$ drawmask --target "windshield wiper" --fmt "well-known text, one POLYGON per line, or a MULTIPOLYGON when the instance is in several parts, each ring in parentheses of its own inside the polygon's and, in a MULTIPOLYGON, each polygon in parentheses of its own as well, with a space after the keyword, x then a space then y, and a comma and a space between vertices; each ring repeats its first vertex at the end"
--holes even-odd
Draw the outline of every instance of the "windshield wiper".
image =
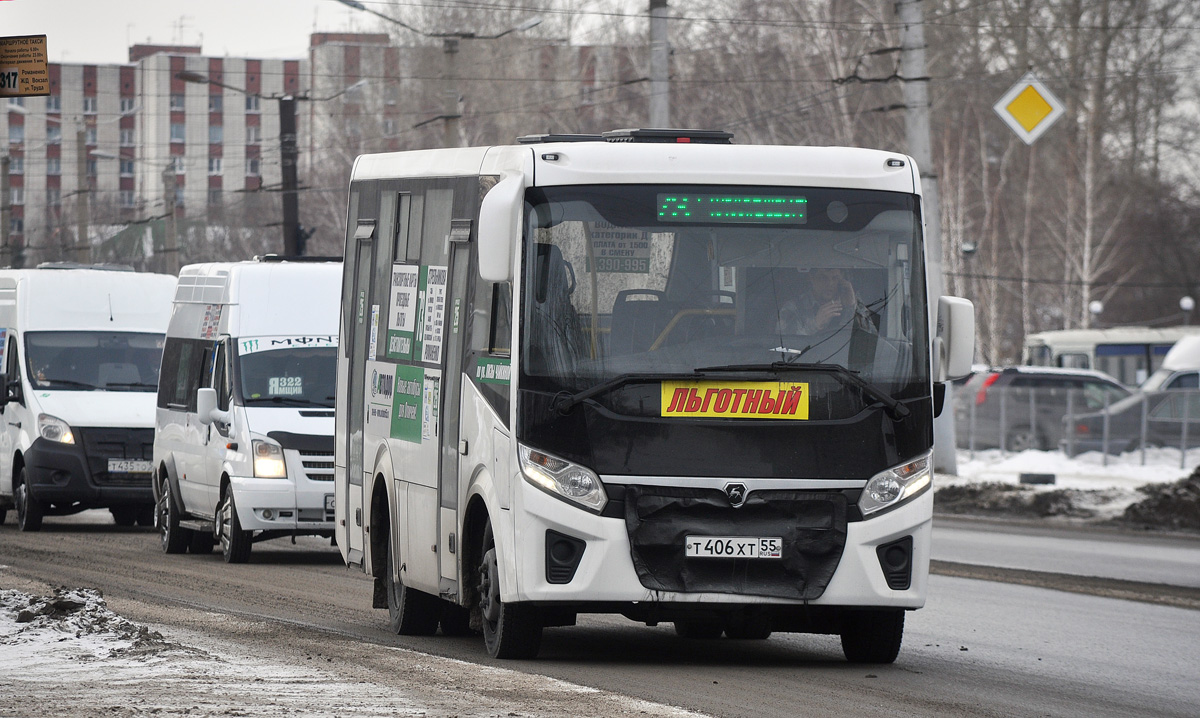
POLYGON ((59 384, 83 388, 89 390, 100 390, 100 387, 87 383, 68 379, 49 378, 45 379, 37 379, 36 382, 40 387, 44 384, 50 385, 55 384, 59 384))
POLYGON ((729 365, 697 368, 695 372, 769 372, 810 371, 827 373, 831 374, 845 385, 856 387, 883 405, 889 416, 896 421, 908 416, 912 412, 896 399, 879 388, 863 379, 855 372, 839 364, 809 363, 786 361, 777 361, 769 364, 729 365))
POLYGON ((116 387, 129 388, 141 388, 156 389, 158 385, 142 382, 108 382, 104 388, 116 387))
POLYGON ((637 383, 652 383, 656 382, 683 379, 692 379, 696 375, 689 373, 627 373, 618 375, 584 390, 573 394, 562 392, 557 395, 551 405, 551 410, 564 415, 574 406, 593 397, 603 394, 628 384, 637 383))

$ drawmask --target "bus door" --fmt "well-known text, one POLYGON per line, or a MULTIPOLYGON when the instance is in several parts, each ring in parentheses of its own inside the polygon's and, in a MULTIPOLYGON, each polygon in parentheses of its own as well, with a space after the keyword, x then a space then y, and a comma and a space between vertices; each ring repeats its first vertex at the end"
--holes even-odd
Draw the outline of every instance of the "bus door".
POLYGON ((364 474, 371 469, 364 466, 363 445, 363 432, 365 417, 364 397, 368 348, 370 337, 370 303, 372 295, 372 277, 375 260, 374 222, 360 221, 355 232, 353 249, 353 285, 351 295, 351 306, 344 309, 349 313, 350 363, 348 375, 348 429, 345 435, 347 443, 348 509, 343 515, 346 521, 351 555, 362 556, 365 518, 363 514, 364 492, 364 474))
POLYGON ((441 446, 443 455, 439 479, 439 555, 441 593, 445 594, 457 591, 458 549, 456 545, 457 516, 459 497, 460 456, 469 453, 471 447, 465 445, 460 432, 460 410, 463 374, 464 340, 466 328, 465 312, 469 310, 470 272, 470 241, 472 221, 457 219, 451 221, 450 242, 450 282, 446 312, 447 329, 444 356, 444 388, 442 400, 443 412, 441 446))

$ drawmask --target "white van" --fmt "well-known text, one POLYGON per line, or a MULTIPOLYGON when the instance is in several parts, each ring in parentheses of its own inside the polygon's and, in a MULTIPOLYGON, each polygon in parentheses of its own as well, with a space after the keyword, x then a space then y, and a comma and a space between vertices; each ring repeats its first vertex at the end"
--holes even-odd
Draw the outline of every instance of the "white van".
POLYGON ((246 562, 254 542, 283 536, 314 535, 333 538, 333 501, 334 405, 341 278, 340 261, 287 261, 272 256, 252 261, 190 265, 181 270, 163 356, 153 449, 156 519, 165 553, 208 553, 219 539, 226 562, 246 562))
POLYGON ((170 275, 138 273, 119 267, 94 267, 71 264, 48 264, 36 269, 0 270, 0 366, 4 367, 4 390, 0 392, 0 524, 10 508, 16 508, 19 530, 38 531, 45 515, 64 515, 95 508, 109 508, 117 525, 151 525, 154 515, 150 475, 155 392, 175 278, 170 275))

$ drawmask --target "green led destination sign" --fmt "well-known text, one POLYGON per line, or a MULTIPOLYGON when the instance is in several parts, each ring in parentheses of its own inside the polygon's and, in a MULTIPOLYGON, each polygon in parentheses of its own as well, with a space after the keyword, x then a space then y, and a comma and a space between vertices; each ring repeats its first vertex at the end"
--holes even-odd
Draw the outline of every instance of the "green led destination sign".
POLYGON ((683 222, 730 223, 806 224, 807 220, 807 199, 803 197, 792 197, 760 195, 708 194, 664 194, 658 194, 658 206, 657 217, 660 222, 677 223, 683 222))

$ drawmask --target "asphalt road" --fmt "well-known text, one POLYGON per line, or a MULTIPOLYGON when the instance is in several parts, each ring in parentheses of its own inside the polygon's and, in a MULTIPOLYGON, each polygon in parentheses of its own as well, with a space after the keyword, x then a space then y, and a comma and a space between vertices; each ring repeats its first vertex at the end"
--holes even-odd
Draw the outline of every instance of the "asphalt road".
POLYGON ((959 519, 938 517, 934 524, 932 559, 940 561, 1131 581, 1195 588, 1200 588, 1200 541, 1195 537, 1140 533, 1122 530, 1081 530, 1032 522, 1011 522, 959 519))
MULTIPOLYGON (((99 587, 115 610, 134 621, 205 629, 220 640, 254 641, 255 649, 285 658, 319 650, 348 680, 369 681, 376 689, 412 679, 403 672, 372 668, 396 647, 457 659, 484 672, 490 666, 555 677, 574 683, 718 716, 788 717, 802 715, 920 716, 1195 716, 1200 694, 1195 672, 1200 660, 1200 615, 1194 610, 1021 585, 942 575, 932 576, 927 608, 909 614, 904 650, 894 666, 866 667, 845 664, 836 637, 779 634, 765 641, 684 641, 667 626, 648 627, 610 616, 581 616, 579 627, 548 629, 538 661, 498 662, 487 659, 480 638, 401 638, 386 632, 386 613, 370 609, 370 582, 359 571, 342 566, 339 554, 324 542, 303 539, 295 546, 280 540, 257 545, 249 565, 226 566, 218 556, 163 556, 153 531, 117 529, 100 516, 99 521, 49 519, 40 534, 19 534, 10 523, 0 528, 0 585, 5 575, 59 585, 99 587), (258 630, 233 632, 227 624, 239 622, 259 626, 258 630), (203 620, 226 615, 227 621, 203 620)), ((477 715, 489 715, 494 687, 480 691, 477 715)))

